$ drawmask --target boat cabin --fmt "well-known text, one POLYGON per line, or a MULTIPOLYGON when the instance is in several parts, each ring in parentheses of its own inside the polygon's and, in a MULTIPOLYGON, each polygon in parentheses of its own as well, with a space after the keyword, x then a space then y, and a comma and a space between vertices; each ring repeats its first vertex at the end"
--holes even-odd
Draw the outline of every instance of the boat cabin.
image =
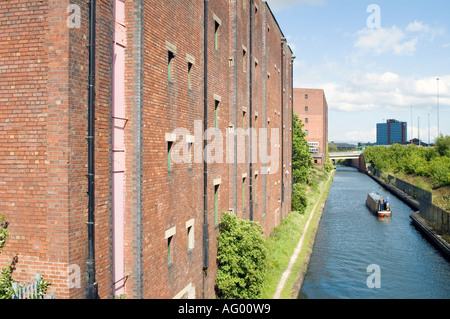
POLYGON ((392 213, 390 209, 389 197, 385 200, 383 197, 378 194, 374 192, 372 193, 371 193, 367 196, 366 205, 372 213, 373 213, 380 217, 389 217, 393 214, 392 213))

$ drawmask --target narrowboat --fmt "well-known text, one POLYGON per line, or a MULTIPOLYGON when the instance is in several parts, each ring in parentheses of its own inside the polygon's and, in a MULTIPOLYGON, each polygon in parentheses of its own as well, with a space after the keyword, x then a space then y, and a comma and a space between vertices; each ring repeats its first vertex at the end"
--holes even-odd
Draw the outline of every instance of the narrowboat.
POLYGON ((389 203, 389 197, 385 200, 378 194, 374 192, 372 193, 371 193, 367 196, 366 205, 372 213, 373 213, 379 217, 391 217, 392 215, 392 211, 390 210, 389 203))

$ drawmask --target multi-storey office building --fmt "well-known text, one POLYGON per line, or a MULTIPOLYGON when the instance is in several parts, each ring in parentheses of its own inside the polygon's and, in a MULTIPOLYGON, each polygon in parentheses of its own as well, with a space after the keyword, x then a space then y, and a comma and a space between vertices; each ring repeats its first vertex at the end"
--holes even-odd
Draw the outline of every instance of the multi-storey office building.
POLYGON ((57 298, 86 298, 88 291, 104 299, 123 293, 129 298, 214 298, 217 240, 221 212, 229 212, 259 222, 267 236, 290 210, 291 190, 292 53, 268 5, 260 0, 216 0, 144 1, 140 0, 86 1, 77 0, 45 1, 14 0, 0 4, 0 53, 0 212, 7 216, 11 235, 0 259, 3 265, 18 251, 20 259, 13 277, 19 281, 33 278, 35 273, 44 274, 57 298))
POLYGON ((398 121, 393 119, 389 119, 386 123, 377 123, 377 145, 390 145, 395 143, 406 144, 407 142, 407 123, 398 121))

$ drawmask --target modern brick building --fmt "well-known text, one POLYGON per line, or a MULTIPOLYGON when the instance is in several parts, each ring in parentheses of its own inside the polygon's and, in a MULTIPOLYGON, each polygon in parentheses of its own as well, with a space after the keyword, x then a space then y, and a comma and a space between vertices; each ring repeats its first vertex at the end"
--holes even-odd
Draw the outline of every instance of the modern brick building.
POLYGON ((306 133, 305 139, 309 142, 311 155, 315 163, 319 165, 323 165, 327 159, 328 149, 328 106, 324 91, 321 89, 316 89, 294 88, 294 111, 299 117, 304 125, 304 129, 306 133))
POLYGON ((213 298, 216 271, 217 239, 221 212, 231 212, 243 218, 260 222, 267 236, 291 210, 291 161, 293 93, 292 85, 293 55, 267 3, 260 0, 207 0, 151 1, 136 0, 92 1, 95 13, 87 1, 75 0, 42 1, 12 0, 0 3, 0 155, 0 213, 4 213, 10 223, 10 239, 0 258, 0 265, 5 265, 17 252, 20 259, 13 277, 19 281, 33 278, 35 273, 42 273, 57 298, 86 298, 88 291, 97 291, 101 299, 124 293, 129 298, 213 298))

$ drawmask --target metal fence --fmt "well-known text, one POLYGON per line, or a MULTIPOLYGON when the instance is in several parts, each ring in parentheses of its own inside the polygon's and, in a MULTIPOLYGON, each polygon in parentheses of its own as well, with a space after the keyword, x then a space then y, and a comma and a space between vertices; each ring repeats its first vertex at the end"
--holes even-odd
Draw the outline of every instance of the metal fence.
POLYGON ((431 222, 437 226, 440 230, 450 235, 450 213, 424 200, 419 200, 420 206, 420 214, 427 220, 431 222))
MULTIPOLYGON (((416 186, 395 177, 391 175, 387 175, 388 183, 412 197, 418 201, 420 200, 425 201, 430 204, 432 203, 432 193, 416 186)), ((382 173, 379 169, 375 169, 371 166, 367 167, 371 173, 377 177, 381 179, 382 173)))
POLYGON ((53 293, 49 295, 42 295, 39 289, 39 283, 42 278, 41 274, 36 274, 35 279, 29 281, 24 284, 20 284, 14 281, 12 284, 13 291, 14 289, 13 299, 55 299, 53 293))
POLYGON ((419 201, 421 200, 431 204, 432 202, 432 193, 428 191, 422 189, 409 183, 397 178, 395 178, 395 186, 402 191, 407 194, 419 201))

